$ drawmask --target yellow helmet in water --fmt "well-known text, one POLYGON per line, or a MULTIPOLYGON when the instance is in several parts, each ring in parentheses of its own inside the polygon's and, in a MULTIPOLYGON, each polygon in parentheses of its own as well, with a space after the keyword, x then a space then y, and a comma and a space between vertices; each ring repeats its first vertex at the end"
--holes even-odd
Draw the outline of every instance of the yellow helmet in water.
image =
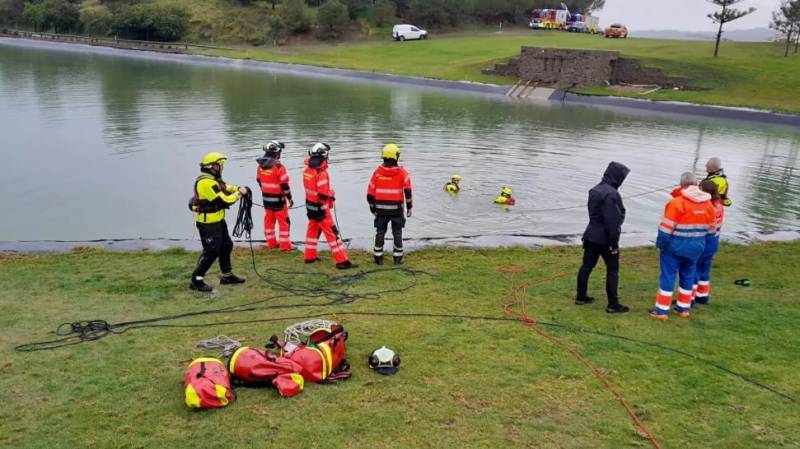
POLYGON ((460 175, 456 174, 455 174, 451 176, 451 181, 456 183, 460 182, 462 178, 460 175))
POLYGON ((223 164, 227 161, 227 157, 223 154, 219 152, 210 152, 204 156, 200 165, 205 167, 214 164, 225 165, 223 164))
POLYGON ((400 154, 400 148, 395 144, 391 143, 385 145, 382 150, 382 159, 392 159, 398 162, 400 154))
POLYGON ((501 194, 503 196, 510 197, 514 194, 513 193, 511 189, 507 187, 503 187, 501 194))

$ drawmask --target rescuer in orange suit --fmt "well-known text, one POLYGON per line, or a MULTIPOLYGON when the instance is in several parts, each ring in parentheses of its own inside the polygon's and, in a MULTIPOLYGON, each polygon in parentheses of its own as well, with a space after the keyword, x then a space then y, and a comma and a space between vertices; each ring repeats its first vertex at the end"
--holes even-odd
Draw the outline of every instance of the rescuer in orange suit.
POLYGON ((266 241, 266 246, 270 249, 280 248, 283 252, 292 250, 290 235, 290 228, 289 209, 294 205, 290 185, 290 180, 286 168, 280 162, 281 154, 285 146, 282 142, 273 141, 263 147, 264 156, 257 159, 258 164, 257 171, 257 181, 261 189, 265 215, 264 222, 264 230, 266 241), (275 227, 277 221, 278 232, 277 239, 275 227))
POLYGON ((400 148, 395 144, 386 144, 382 151, 383 164, 374 171, 368 187, 367 198, 370 210, 375 217, 374 225, 376 229, 373 252, 374 260, 377 265, 383 265, 383 250, 386 234, 389 224, 391 225, 394 243, 393 252, 393 260, 395 265, 402 264, 404 255, 402 232, 407 217, 411 217, 413 204, 412 199, 412 185, 410 176, 404 167, 399 166, 400 148))
POLYGON ((325 143, 316 143, 308 152, 309 158, 305 161, 306 167, 303 174, 308 222, 304 255, 305 263, 310 264, 318 261, 318 247, 320 234, 324 233, 331 250, 337 269, 348 269, 356 266, 349 260, 331 211, 335 201, 335 193, 331 188, 329 176, 327 171, 330 146, 325 143))

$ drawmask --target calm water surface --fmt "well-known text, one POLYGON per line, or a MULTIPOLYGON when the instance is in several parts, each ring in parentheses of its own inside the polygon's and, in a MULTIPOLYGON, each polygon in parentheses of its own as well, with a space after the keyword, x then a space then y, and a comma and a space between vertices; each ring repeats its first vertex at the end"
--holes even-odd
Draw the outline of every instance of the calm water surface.
MULTIPOLYGON (((366 186, 384 143, 394 141, 403 148, 402 163, 411 171, 415 186, 415 214, 407 228, 408 238, 522 234, 545 236, 573 235, 582 232, 586 222, 585 197, 611 159, 623 162, 633 170, 621 192, 629 197, 673 184, 684 170, 702 171, 704 162, 711 156, 721 156, 730 179, 734 207, 728 210, 726 232, 767 231, 800 227, 800 175, 797 170, 800 151, 800 130, 693 118, 641 114, 574 106, 518 104, 499 98, 369 82, 314 78, 231 67, 169 63, 132 58, 22 47, 0 42, 0 145, 6 169, 0 240, 84 240, 104 238, 192 238, 194 219, 186 207, 201 156, 210 149, 226 152, 231 158, 223 176, 228 182, 255 186, 255 161, 261 144, 275 138, 287 143, 283 161, 289 167, 294 193, 302 199, 301 171, 305 150, 316 140, 332 144, 331 177, 338 199, 338 217, 346 238, 369 238, 373 231, 365 197, 366 186), (491 203, 504 184, 513 189, 519 205, 507 212, 491 203), (463 176, 463 192, 451 198, 441 188, 453 172, 463 176)), ((664 192, 628 198, 625 232, 653 237, 668 193, 664 192)), ((302 240, 306 221, 303 209, 292 212, 292 239, 302 240)))

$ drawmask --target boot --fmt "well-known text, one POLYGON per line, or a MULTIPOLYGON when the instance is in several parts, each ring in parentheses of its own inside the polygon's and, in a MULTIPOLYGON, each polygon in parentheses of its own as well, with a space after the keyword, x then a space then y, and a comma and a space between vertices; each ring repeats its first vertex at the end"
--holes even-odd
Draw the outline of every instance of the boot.
POLYGON ((592 297, 584 296, 586 297, 576 297, 574 301, 576 305, 587 305, 592 303, 596 300, 592 297))
POLYGON ((666 321, 669 317, 669 311, 663 310, 657 308, 653 308, 649 313, 650 317, 657 320, 666 321))
POLYGON ((195 291, 204 292, 211 292, 213 291, 212 287, 205 283, 202 277, 198 277, 192 276, 190 283, 190 289, 195 291))
POLYGON ((618 314, 625 313, 629 312, 629 307, 618 303, 617 303, 613 305, 609 305, 606 310, 608 314, 618 314))
POLYGON ((221 285, 225 285, 240 284, 245 283, 245 279, 239 277, 232 273, 229 274, 225 275, 223 275, 220 279, 220 283, 221 285))
POLYGON ((350 261, 348 260, 343 262, 336 264, 336 268, 342 270, 350 269, 358 267, 350 261))
POLYGON ((312 259, 305 259, 304 262, 306 264, 312 264, 320 261, 320 259, 319 258, 316 258, 312 259))
POLYGON ((384 264, 384 260, 383 256, 374 256, 374 261, 376 265, 382 265, 384 264))
POLYGON ((403 263, 403 256, 393 256, 393 261, 394 265, 402 265, 403 263))

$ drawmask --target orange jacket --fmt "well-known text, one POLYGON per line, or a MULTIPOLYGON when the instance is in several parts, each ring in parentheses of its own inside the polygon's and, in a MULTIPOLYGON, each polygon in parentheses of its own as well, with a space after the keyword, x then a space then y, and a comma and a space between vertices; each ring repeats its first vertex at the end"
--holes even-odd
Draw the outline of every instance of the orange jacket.
POLYGON ((681 196, 674 198, 666 205, 664 215, 659 226, 658 238, 656 243, 658 248, 669 251, 681 257, 695 258, 702 254, 705 246, 706 237, 714 232, 717 214, 715 207, 711 203, 711 195, 702 191, 696 186, 690 186, 682 190, 681 196))
POLYGON ((403 212, 403 202, 408 210, 413 208, 412 195, 412 184, 410 176, 404 168, 399 166, 390 166, 382 165, 377 168, 373 174, 368 187, 367 196, 367 201, 372 212, 381 215, 401 215, 403 212))
POLYGON ((292 200, 291 190, 289 184, 290 180, 286 169, 280 162, 275 162, 274 165, 270 165, 266 167, 259 165, 257 168, 257 180, 260 187, 265 208, 275 210, 282 210, 286 204, 286 200, 292 200))

